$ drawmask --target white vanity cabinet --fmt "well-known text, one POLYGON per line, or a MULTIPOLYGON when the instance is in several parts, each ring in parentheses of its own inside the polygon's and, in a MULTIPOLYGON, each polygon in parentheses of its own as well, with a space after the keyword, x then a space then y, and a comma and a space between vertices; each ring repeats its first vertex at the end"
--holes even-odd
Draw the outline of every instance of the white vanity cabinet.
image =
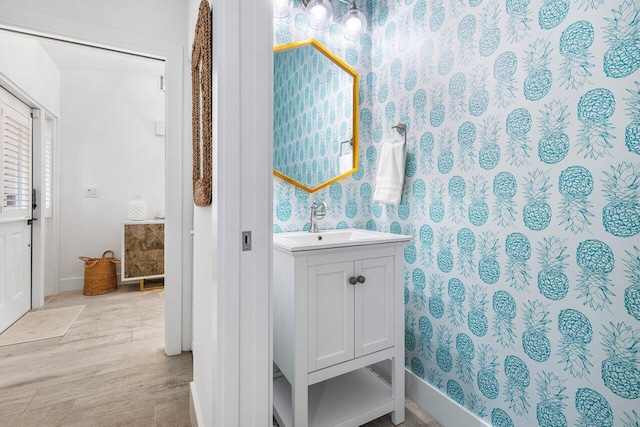
MULTIPOLYGON (((283 375, 274 380, 274 414, 282 427, 327 426, 358 426, 392 411, 393 423, 404 422, 404 294, 402 277, 403 263, 403 248, 411 237, 353 230, 370 238, 334 248, 338 233, 324 232, 315 237, 329 241, 312 246, 277 244, 293 232, 274 238, 274 361, 283 375), (366 367, 387 359, 392 359, 392 376, 390 385, 366 367)), ((306 240, 315 238, 301 235, 306 240)))

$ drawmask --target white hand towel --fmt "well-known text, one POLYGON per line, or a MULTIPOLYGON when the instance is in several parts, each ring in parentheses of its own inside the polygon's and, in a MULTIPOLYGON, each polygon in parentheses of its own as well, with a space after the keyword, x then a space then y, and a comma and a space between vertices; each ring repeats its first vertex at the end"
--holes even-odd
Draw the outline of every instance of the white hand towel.
POLYGON ((339 159, 339 168, 340 174, 346 173, 347 172, 353 169, 353 157, 352 153, 351 153, 343 155, 339 159))
POLYGON ((385 204, 398 205, 401 200, 403 186, 404 182, 406 154, 404 142, 397 141, 393 143, 384 143, 381 148, 380 157, 377 171, 376 186, 373 201, 385 204))

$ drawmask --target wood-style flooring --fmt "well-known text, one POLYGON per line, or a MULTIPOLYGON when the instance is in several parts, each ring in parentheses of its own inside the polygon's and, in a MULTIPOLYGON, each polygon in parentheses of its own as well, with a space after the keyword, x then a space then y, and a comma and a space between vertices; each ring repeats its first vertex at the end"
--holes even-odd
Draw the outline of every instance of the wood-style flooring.
MULTIPOLYGON (((106 295, 87 297, 79 291, 61 293, 48 300, 42 310, 79 305, 86 307, 64 337, 0 347, 0 427, 114 427, 119 426, 142 427, 152 426, 189 427, 189 383, 192 379, 192 359, 190 351, 178 356, 168 357, 164 355, 164 294, 162 290, 139 292, 136 286, 119 286, 118 291, 106 295)), ((405 427, 442 427, 436 421, 408 400, 405 427)), ((388 415, 366 425, 370 427, 393 427, 388 415)))

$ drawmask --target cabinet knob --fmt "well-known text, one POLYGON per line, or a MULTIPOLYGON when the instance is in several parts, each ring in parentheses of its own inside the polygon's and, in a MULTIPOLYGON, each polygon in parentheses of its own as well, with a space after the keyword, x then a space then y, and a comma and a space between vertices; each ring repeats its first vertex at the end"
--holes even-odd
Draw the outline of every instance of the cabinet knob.
POLYGON ((361 283, 365 283, 365 279, 366 280, 364 276, 358 276, 357 281, 357 282, 363 284, 361 283))
POLYGON ((358 283, 358 279, 355 277, 350 277, 349 279, 349 283, 352 285, 356 285, 358 283))

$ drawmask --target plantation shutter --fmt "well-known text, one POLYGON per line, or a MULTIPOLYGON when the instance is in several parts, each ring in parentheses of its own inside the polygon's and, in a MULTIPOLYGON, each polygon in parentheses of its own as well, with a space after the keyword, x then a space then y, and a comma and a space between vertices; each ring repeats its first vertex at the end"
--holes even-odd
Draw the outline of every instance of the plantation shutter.
POLYGON ((0 184, 0 220, 31 219, 32 162, 32 148, 30 108, 2 89, 0 95, 0 165, 2 173, 0 184))
POLYGON ((44 217, 51 217, 52 213, 52 175, 53 171, 52 167, 53 157, 53 150, 52 133, 50 129, 46 130, 44 145, 44 188, 43 201, 44 217))

